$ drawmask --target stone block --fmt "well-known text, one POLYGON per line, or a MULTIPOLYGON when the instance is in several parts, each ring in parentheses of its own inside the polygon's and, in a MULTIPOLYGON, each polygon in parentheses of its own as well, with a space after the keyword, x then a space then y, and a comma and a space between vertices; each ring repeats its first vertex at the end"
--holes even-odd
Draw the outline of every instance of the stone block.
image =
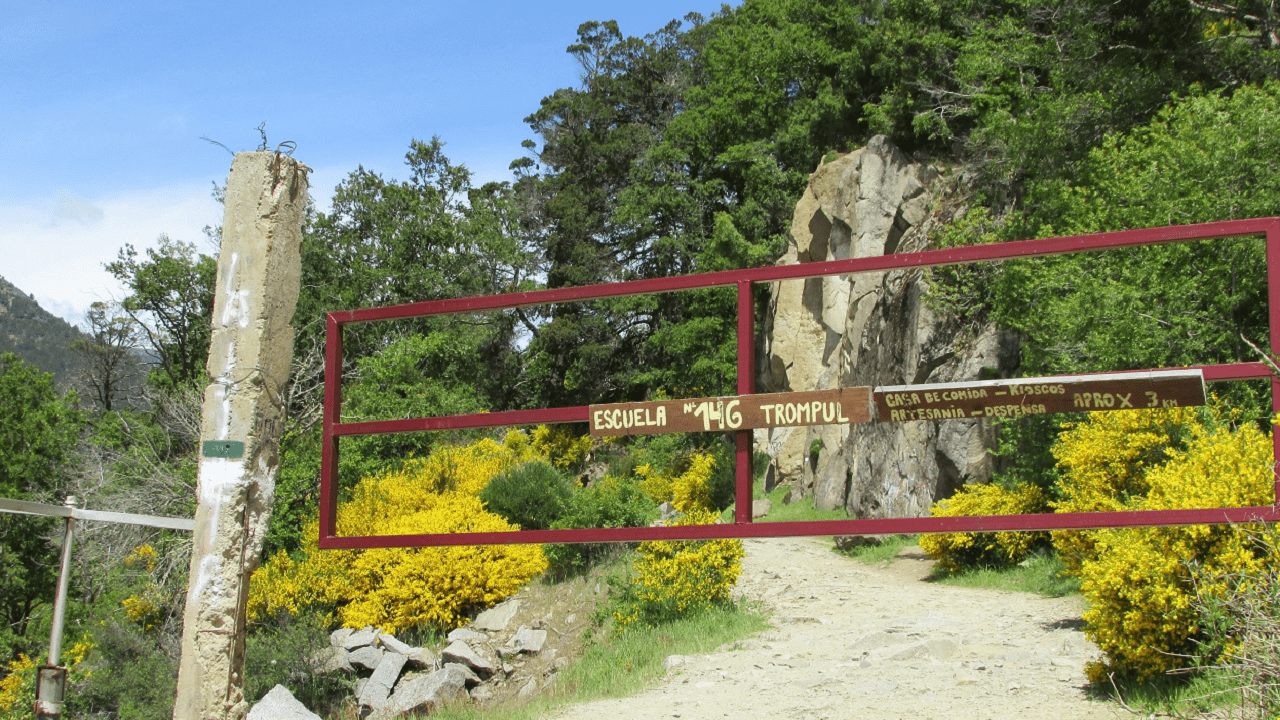
POLYGON ((519 608, 519 600, 512 598, 479 614, 471 625, 477 630, 498 632, 505 630, 507 626, 514 617, 519 608))
POLYGON ((398 653, 407 657, 414 655, 420 648, 415 648, 399 640, 392 635, 383 633, 379 638, 379 642, 383 648, 389 651, 398 653))
POLYGON ((309 710, 299 701, 292 694, 289 690, 282 685, 277 684, 272 690, 250 709, 247 715, 247 720, 321 720, 319 716, 309 710))
POLYGON ((533 630, 522 625, 510 642, 510 645, 518 651, 526 653, 539 653, 545 643, 547 636, 547 630, 533 630))
POLYGON ((357 698, 358 704, 365 707, 378 708, 385 706, 392 690, 407 660, 406 656, 392 652, 384 654, 373 673, 362 688, 357 698))
POLYGON ((370 646, 363 646, 349 653, 347 657, 349 663, 357 668, 371 671, 377 668, 383 657, 383 651, 377 648, 370 646))
POLYGON ((341 646, 347 650, 352 651, 362 647, 374 645, 380 634, 378 631, 371 627, 366 627, 357 631, 353 631, 342 641, 341 646))
POLYGON ((490 657, 491 653, 487 648, 481 649, 460 641, 454 641, 442 652, 442 662, 446 664, 454 663, 468 666, 483 678, 488 678, 497 671, 499 665, 495 657, 490 657))
POLYGON ((349 661, 347 651, 340 647, 323 648, 311 657, 310 663, 315 672, 322 674, 336 672, 354 673, 355 669, 349 661))
POLYGON ((407 677, 398 684, 385 711, 374 713, 374 720, 393 717, 398 714, 411 712, 428 715, 434 713, 442 706, 467 700, 465 673, 459 665, 450 664, 430 674, 415 675, 407 677))
POLYGON ((474 642, 487 642, 489 637, 485 634, 469 628, 458 628, 447 634, 447 639, 450 643, 460 641, 469 643, 474 642))

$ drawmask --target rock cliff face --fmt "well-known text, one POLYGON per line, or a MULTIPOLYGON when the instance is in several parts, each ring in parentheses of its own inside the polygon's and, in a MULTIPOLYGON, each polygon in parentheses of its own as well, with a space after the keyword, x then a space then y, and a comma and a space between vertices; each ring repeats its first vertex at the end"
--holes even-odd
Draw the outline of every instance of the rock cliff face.
MULTIPOLYGON (((951 382, 1009 375, 1018 361, 1016 340, 992 327, 964 331, 958 321, 936 314, 927 301, 927 274, 917 269, 778 282, 773 285, 769 311, 764 323, 757 392, 818 390, 839 387, 951 382)), ((995 439, 991 421, 949 420, 757 430, 756 447, 772 456, 765 484, 790 486, 801 495, 812 495, 821 509, 845 508, 857 517, 924 516, 935 500, 951 495, 960 484, 989 481, 993 466, 988 451, 995 439)), ((820 165, 795 211, 789 246, 779 265, 918 251, 926 247, 930 233, 957 204, 953 183, 932 167, 916 163, 880 135, 864 148, 820 165)))

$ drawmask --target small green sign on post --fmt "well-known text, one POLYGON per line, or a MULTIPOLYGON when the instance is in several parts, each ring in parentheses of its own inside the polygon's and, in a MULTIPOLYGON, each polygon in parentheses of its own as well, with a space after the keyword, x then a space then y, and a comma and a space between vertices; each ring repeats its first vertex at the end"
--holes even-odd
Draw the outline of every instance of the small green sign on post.
POLYGON ((202 456, 212 458, 238 459, 244 457, 245 447, 244 442, 240 441, 204 441, 202 444, 202 456))

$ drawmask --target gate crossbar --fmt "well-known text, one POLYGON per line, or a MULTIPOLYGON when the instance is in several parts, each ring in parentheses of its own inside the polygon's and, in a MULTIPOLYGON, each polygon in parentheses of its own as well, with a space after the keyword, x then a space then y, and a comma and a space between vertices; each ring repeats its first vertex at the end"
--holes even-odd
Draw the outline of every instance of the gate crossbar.
MULTIPOLYGON (((530 543, 564 543, 850 534, 879 534, 972 531, 1028 531, 1280 520, 1280 505, 1235 508, 932 518, 899 518, 753 523, 751 515, 752 481, 752 431, 735 431, 736 461, 734 523, 699 526, 583 529, 377 536, 340 536, 336 534, 339 443, 341 437, 453 429, 587 422, 589 406, 580 406, 381 421, 341 423, 342 328, 348 324, 493 310, 714 287, 737 286, 738 395, 754 394, 754 284, 786 280, 913 268, 923 268, 1188 241, 1263 235, 1266 241, 1270 351, 1277 355, 1280 331, 1280 218, 1272 217, 1020 241, 841 260, 806 263, 496 295, 430 301, 329 313, 327 317, 319 546, 324 549, 530 543)), ((1263 362, 1197 366, 1208 382, 1272 378, 1272 412, 1280 411, 1280 382, 1263 362)), ((1273 432, 1273 446, 1280 452, 1280 440, 1273 432)))

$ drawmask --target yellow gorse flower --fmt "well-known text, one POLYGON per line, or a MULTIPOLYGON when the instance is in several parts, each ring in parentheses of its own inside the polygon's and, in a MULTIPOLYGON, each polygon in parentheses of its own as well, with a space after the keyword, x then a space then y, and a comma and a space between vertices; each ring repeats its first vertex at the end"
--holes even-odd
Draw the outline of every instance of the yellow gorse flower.
MULTIPOLYGON (((1012 532, 978 533, 961 532, 921 535, 919 542, 922 549, 938 562, 940 568, 949 572, 957 572, 964 568, 985 562, 1004 563, 1018 563, 1037 546, 1047 543, 1048 534, 1041 532, 1012 532)), ((933 506, 931 516, 938 517, 1026 514, 1046 511, 1048 502, 1042 490, 1032 485, 1022 485, 1010 490, 994 485, 970 485, 962 488, 956 495, 933 506)))
MULTIPOLYGON (((1087 635, 1109 656, 1107 664, 1089 668, 1091 678, 1115 671, 1148 677, 1186 663, 1178 654, 1191 654, 1199 617, 1193 602, 1197 593, 1220 594, 1227 591, 1222 574, 1256 573, 1276 560, 1257 551, 1249 533, 1260 529, 1223 525, 1180 526, 1054 533, 1054 541, 1070 573, 1079 576, 1090 607, 1084 615, 1087 635), (1198 580, 1192 582, 1192 565, 1199 566, 1198 580)), ((1232 429, 1217 410, 1207 410, 1208 423, 1193 409, 1090 414, 1089 420, 1063 434, 1055 453, 1063 469, 1064 500, 1056 505, 1060 511, 1094 509, 1155 510, 1264 505, 1273 502, 1272 442, 1252 423, 1232 429)), ((1275 529, 1263 531, 1274 540, 1275 529)))
MULTIPOLYGON (((36 667, 41 664, 27 655, 23 654, 1 667, 6 674, 0 681, 0 720, 27 720, 32 717, 32 706, 35 700, 36 667)), ((62 662, 68 669, 68 678, 71 683, 84 680, 90 675, 84 664, 85 657, 95 648, 91 636, 85 635, 62 654, 62 662)))
MULTIPOLYGON (((731 591, 741 571, 743 553, 742 541, 735 539, 705 541, 655 541, 641 543, 631 587, 634 598, 632 602, 614 611, 614 622, 620 629, 635 624, 648 624, 704 610, 729 601, 731 591)), ((714 469, 714 456, 698 453, 692 456, 685 472, 675 476, 657 471, 647 464, 635 469, 642 478, 641 487, 657 501, 671 500, 673 506, 685 515, 671 523, 678 526, 714 523, 719 515, 711 505, 710 482, 714 469)))
MULTIPOLYGON (((373 624, 389 632, 420 626, 450 628, 462 624, 471 611, 507 598, 547 567, 540 546, 523 545, 318 551, 318 523, 311 523, 306 530, 307 545, 296 559, 280 552, 257 570, 251 578, 248 611, 251 621, 282 612, 297 613, 306 608, 334 611, 340 623, 351 628, 373 624)), ((398 470, 362 479, 337 512, 338 535, 385 535, 508 531, 517 529, 499 516, 486 510, 478 495, 495 475, 525 462, 548 459, 536 441, 522 432, 511 432, 501 444, 488 439, 463 447, 440 448, 426 457, 407 460, 398 470)))

